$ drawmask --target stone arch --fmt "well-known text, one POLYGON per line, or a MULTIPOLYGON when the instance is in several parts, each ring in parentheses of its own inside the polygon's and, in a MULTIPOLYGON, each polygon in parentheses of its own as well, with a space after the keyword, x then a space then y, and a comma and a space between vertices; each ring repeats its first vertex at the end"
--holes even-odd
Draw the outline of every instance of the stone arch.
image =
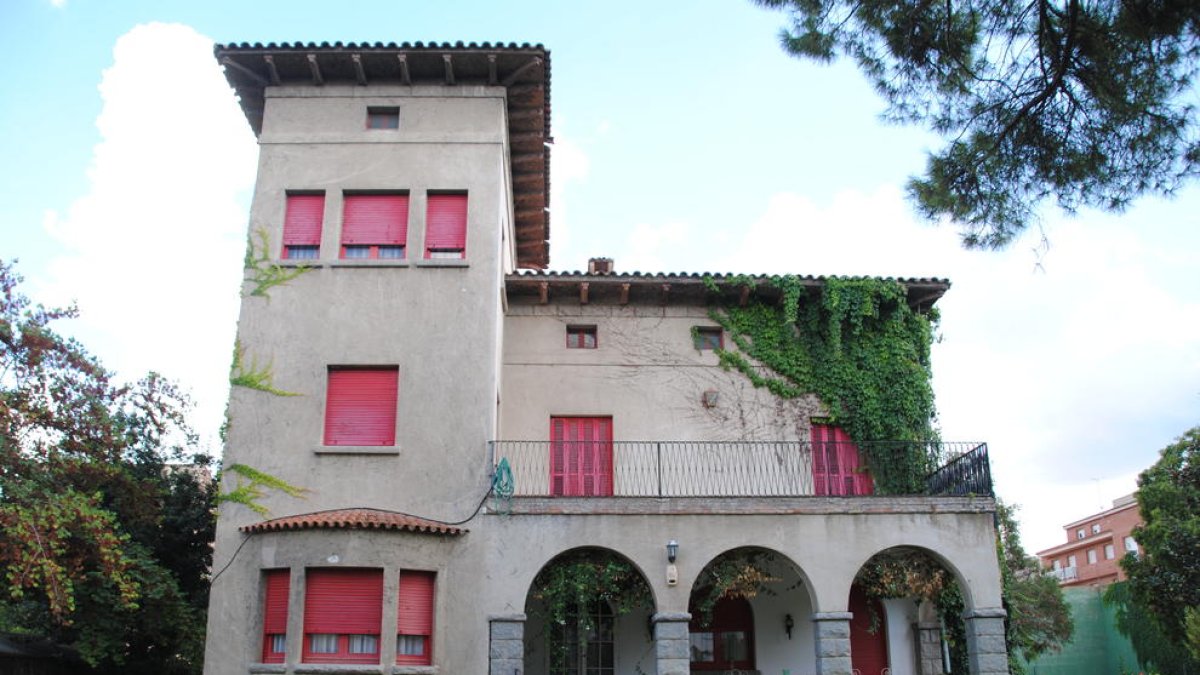
POLYGON ((728 668, 766 672, 811 672, 815 666, 812 619, 814 603, 810 579, 791 557, 775 549, 758 546, 742 546, 724 550, 711 558, 690 581, 689 595, 692 671, 697 673, 728 668), (719 598, 721 580, 728 580, 731 573, 743 576, 727 588, 732 596, 719 598), (745 611, 734 606, 745 602, 750 612, 748 617, 739 620, 745 611), (738 650, 741 644, 748 651, 744 659, 738 650))
POLYGON ((615 673, 654 670, 654 654, 650 620, 657 606, 654 590, 642 569, 629 558, 614 550, 602 547, 582 546, 565 550, 548 559, 531 578, 525 598, 524 671, 527 675, 547 675, 555 664, 575 663, 581 672, 615 673))

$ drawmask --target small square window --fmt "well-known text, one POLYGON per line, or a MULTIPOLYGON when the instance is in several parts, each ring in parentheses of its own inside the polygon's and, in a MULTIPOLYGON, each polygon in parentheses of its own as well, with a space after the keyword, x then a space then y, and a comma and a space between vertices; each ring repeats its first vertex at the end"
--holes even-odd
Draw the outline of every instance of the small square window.
POLYGON ((398 107, 369 107, 367 117, 367 129, 399 129, 399 111, 398 107))
POLYGON ((567 348, 584 349, 595 349, 597 346, 597 328, 593 325, 569 325, 566 330, 567 340, 567 348))
POLYGON ((1072 555, 1068 557, 1068 562, 1067 567, 1072 568, 1077 567, 1077 561, 1076 556, 1072 555))
POLYGON ((719 327, 697 326, 693 328, 693 341, 695 349, 702 351, 723 349, 723 330, 719 327))
POLYGON ((1084 539, 1086 536, 1086 530, 1081 528, 1077 530, 1077 539, 1084 539))
POLYGON ((1101 531, 1101 525, 1097 523, 1098 524, 1093 524, 1091 527, 1091 532, 1094 534, 1099 534, 1101 531))
POLYGON ((1104 549, 1105 553, 1105 559, 1110 560, 1115 558, 1115 547, 1111 544, 1107 544, 1104 549))
POLYGON ((1089 549, 1087 552, 1087 556, 1088 564, 1096 564, 1097 560, 1097 553, 1095 549, 1089 549))

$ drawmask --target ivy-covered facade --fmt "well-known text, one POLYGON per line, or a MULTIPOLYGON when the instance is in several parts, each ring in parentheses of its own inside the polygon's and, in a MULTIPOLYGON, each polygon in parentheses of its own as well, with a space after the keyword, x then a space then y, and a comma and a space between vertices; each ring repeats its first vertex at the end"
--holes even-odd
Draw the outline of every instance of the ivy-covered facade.
POLYGON ((601 257, 579 272, 548 272, 549 52, 538 45, 217 45, 216 52, 261 144, 227 431, 227 491, 249 496, 222 504, 215 550, 206 673, 478 673, 539 675, 750 671, 833 674, 942 672, 942 638, 962 641, 976 675, 1007 672, 986 446, 938 439, 928 357, 945 280, 620 272, 601 257), (966 619, 961 636, 943 636, 937 614, 914 584, 880 584, 887 561, 908 555, 930 561, 938 584, 958 584, 966 619))

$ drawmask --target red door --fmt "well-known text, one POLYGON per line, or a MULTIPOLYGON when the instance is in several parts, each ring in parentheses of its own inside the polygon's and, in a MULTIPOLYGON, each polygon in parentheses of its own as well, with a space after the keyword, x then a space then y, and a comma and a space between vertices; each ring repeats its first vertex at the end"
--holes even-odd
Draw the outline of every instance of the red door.
POLYGON ((612 419, 608 417, 551 417, 550 470, 551 494, 555 496, 612 496, 612 419))
POLYGON ((835 426, 813 424, 811 433, 813 456, 813 473, 815 492, 817 496, 830 495, 840 496, 869 495, 873 493, 873 482, 869 474, 861 463, 858 449, 843 430, 835 426))
POLYGON ((849 610, 853 615, 850 624, 851 658, 853 671, 862 675, 882 675, 888 666, 886 619, 882 605, 878 600, 870 600, 859 586, 853 585, 850 591, 849 610))

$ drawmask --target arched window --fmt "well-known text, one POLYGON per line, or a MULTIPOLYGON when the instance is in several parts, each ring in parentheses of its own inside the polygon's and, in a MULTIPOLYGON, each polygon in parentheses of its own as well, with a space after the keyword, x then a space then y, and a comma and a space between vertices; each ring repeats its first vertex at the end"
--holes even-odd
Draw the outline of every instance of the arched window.
POLYGON ((614 614, 607 602, 598 601, 589 604, 583 613, 577 605, 568 609, 566 623, 551 628, 550 675, 614 675, 614 614))
POLYGON ((689 625, 691 671, 719 671, 735 669, 754 670, 753 614, 750 604, 745 598, 720 598, 713 608, 710 621, 705 623, 706 616, 694 605, 689 609, 693 617, 689 625))

